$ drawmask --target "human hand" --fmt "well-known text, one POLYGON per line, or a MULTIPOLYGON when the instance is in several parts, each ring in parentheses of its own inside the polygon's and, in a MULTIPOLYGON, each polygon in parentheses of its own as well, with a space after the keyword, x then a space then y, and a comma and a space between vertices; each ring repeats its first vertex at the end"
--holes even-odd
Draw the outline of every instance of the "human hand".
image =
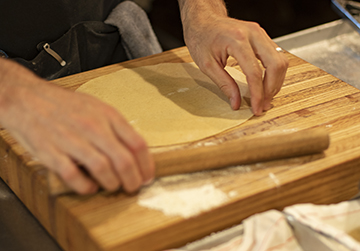
POLYGON ((192 18, 183 19, 184 33, 184 37, 190 53, 193 59, 200 69, 214 81, 230 100, 231 106, 234 110, 239 109, 241 100, 240 92, 236 83, 228 73, 224 70, 229 56, 234 57, 246 76, 251 96, 251 104, 254 115, 261 115, 263 111, 270 109, 272 99, 281 89, 285 76, 288 65, 288 61, 285 55, 276 51, 277 46, 257 23, 242 21, 230 18, 224 15, 209 15, 205 18, 201 19, 201 14, 196 17, 196 21, 192 18), (264 73, 259 64, 259 59, 265 69, 264 73))
POLYGON ((25 69, 11 62, 10 71, 0 81, 1 90, 0 95, 0 123, 35 157, 47 167, 58 174, 66 184, 79 194, 87 194, 96 192, 99 185, 109 191, 117 190, 121 185, 126 192, 134 192, 143 184, 150 181, 154 176, 154 164, 145 142, 115 109, 88 95, 80 93, 75 93, 54 85, 36 77, 25 69), (85 175, 78 166, 83 167, 89 175, 85 175))

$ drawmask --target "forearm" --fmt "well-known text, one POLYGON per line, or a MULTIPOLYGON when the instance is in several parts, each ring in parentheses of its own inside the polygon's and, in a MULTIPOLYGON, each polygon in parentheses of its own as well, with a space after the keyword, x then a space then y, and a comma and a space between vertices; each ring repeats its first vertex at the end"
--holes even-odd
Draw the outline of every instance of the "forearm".
POLYGON ((227 10, 225 4, 223 0, 178 0, 179 4, 182 22, 185 30, 190 23, 194 24, 205 21, 212 17, 219 16, 227 17, 227 10))
POLYGON ((9 103, 9 94, 11 87, 10 80, 11 76, 14 76, 17 67, 18 66, 13 64, 6 59, 0 58, 0 122, 2 116, 4 112, 8 107, 9 103), (14 66, 16 67, 14 70, 14 66))
POLYGON ((192 15, 205 14, 209 15, 210 14, 225 15, 226 17, 227 13, 227 12, 225 4, 223 0, 178 0, 181 13, 182 17, 188 17, 188 15, 192 15))
POLYGON ((11 124, 15 118, 14 114, 16 114, 18 108, 25 105, 24 102, 27 90, 32 87, 35 83, 45 82, 30 71, 18 64, 7 59, 0 58, 0 122, 3 126, 11 124))
POLYGON ((145 142, 118 112, 112 107, 89 95, 70 91, 48 82, 40 78, 24 67, 9 60, 0 59, 0 122, 23 147, 47 167, 59 174, 70 187, 79 193, 85 194, 95 192, 99 185, 110 191, 117 190, 121 185, 127 192, 134 192, 144 183, 149 181, 154 175, 154 165, 145 142), (93 179, 91 179, 78 168, 78 162, 86 169, 93 179))

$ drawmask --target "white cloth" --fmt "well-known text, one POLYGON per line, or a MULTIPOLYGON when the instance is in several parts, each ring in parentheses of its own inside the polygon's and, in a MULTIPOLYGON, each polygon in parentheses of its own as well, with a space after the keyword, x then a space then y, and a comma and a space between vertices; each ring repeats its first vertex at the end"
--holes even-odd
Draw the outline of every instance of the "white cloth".
POLYGON ((285 208, 284 211, 287 214, 292 216, 297 221, 310 228, 315 232, 320 234, 318 239, 334 251, 349 250, 360 251, 360 243, 351 236, 351 234, 355 235, 356 232, 360 232, 360 200, 354 200, 343 202, 338 204, 326 205, 300 204, 285 208))
MULTIPOLYGON (((237 236, 230 239, 223 240, 221 244, 210 248, 196 249, 203 251, 289 251, 360 251, 360 244, 358 240, 360 237, 360 199, 335 204, 331 205, 300 204, 287 207, 281 212, 275 210, 271 210, 251 216, 243 221, 243 232, 237 236), (294 224, 294 229, 289 223, 294 224)), ((187 251, 194 250, 185 246, 184 248, 172 250, 175 251, 187 251)), ((216 238, 216 233, 206 238, 216 238)))

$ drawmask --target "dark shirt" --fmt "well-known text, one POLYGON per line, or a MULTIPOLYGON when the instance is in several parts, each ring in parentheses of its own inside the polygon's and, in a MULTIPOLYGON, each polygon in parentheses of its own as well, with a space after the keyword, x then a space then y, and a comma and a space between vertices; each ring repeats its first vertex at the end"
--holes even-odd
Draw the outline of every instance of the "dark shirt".
POLYGON ((53 42, 64 34, 74 25, 82 21, 104 21, 110 12, 121 0, 4 0, 0 2, 0 50, 4 51, 11 57, 20 57, 30 61, 37 55, 38 51, 36 47, 40 42, 53 42))

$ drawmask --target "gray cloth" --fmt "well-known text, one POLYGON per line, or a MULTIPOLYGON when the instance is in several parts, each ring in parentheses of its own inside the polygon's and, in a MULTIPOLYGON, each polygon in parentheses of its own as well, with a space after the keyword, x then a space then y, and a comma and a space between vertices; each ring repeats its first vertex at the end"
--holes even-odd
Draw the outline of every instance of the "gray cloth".
POLYGON ((109 24, 117 27, 122 38, 122 44, 129 59, 133 59, 146 56, 151 55, 162 52, 161 47, 152 28, 149 20, 144 10, 143 10, 135 3, 131 1, 125 1, 121 3, 113 10, 105 21, 106 24, 109 24))

